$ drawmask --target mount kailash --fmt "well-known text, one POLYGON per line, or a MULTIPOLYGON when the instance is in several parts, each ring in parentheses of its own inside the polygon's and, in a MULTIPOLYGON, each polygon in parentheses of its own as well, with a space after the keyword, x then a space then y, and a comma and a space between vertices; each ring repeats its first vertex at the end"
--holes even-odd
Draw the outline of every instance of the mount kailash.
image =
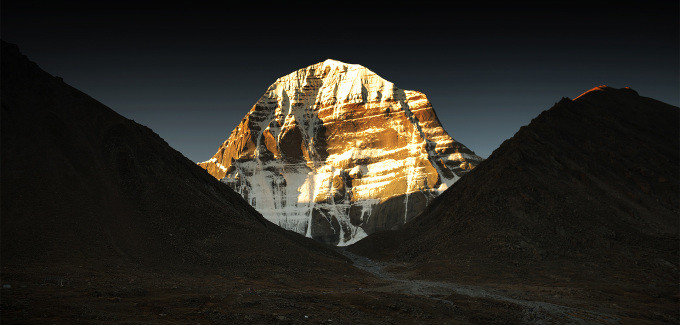
POLYGON ((402 90, 363 66, 328 60, 299 70, 276 80, 250 110, 212 158, 199 164, 213 176, 228 184, 269 220, 281 226, 321 241, 337 245, 348 245, 374 232, 397 227, 420 213, 429 202, 483 160, 462 144, 454 140, 442 127, 432 106, 424 94, 418 91, 402 90))

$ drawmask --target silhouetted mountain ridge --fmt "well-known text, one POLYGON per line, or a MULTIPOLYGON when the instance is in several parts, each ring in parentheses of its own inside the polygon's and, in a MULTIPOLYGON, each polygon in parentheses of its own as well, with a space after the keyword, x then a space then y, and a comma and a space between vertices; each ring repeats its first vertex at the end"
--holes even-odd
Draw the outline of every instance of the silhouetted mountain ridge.
POLYGON ((258 271, 257 265, 266 266, 274 265, 297 266, 309 263, 329 263, 342 270, 346 260, 335 252, 301 236, 281 229, 266 220, 225 184, 219 182, 171 147, 153 131, 121 116, 102 104, 45 72, 21 54, 16 46, 2 42, 2 264, 82 260, 124 260, 159 266, 206 265, 233 270, 258 271))
POLYGON ((421 263, 437 260, 464 260, 511 266, 532 265, 540 261, 564 261, 591 262, 603 267, 622 268, 638 263, 661 264, 677 272, 678 230, 678 175, 679 121, 678 108, 637 94, 633 89, 618 89, 602 86, 585 93, 574 100, 564 98, 549 110, 543 112, 501 145, 491 156, 439 197, 418 217, 399 231, 379 233, 354 245, 351 250, 371 256, 384 256, 421 263))

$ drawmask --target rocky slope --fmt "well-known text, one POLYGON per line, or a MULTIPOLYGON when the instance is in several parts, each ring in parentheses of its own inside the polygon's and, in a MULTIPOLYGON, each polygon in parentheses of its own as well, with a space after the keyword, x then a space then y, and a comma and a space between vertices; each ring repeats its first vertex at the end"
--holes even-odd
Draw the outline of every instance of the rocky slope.
POLYGON ((125 262, 167 268, 208 266, 228 272, 272 273, 291 267, 308 267, 310 271, 320 265, 346 271, 345 259, 314 241, 281 229, 266 220, 225 184, 219 182, 171 147, 151 130, 121 116, 95 100, 45 72, 19 52, 16 46, 2 42, 1 98, 2 110, 2 205, 1 236, 3 266, 43 263, 56 270, 59 266, 125 262), (272 265, 279 265, 273 272, 272 265))
POLYGON ((481 158, 449 136, 442 127, 431 105, 423 93, 400 89, 364 67, 332 60, 326 60, 279 78, 256 103, 210 160, 199 164, 215 177, 230 185, 269 220, 285 228, 328 243, 346 245, 376 231, 395 228, 415 216, 435 197, 480 162, 481 158))
POLYGON ((500 283, 516 288, 543 285, 546 291, 561 287, 565 290, 557 295, 604 306, 615 312, 654 321, 678 322, 677 299, 679 228, 679 184, 680 112, 678 108, 637 94, 634 90, 603 87, 590 90, 572 101, 566 98, 544 112, 506 141, 486 160, 432 202, 421 215, 399 231, 374 234, 350 247, 352 251, 365 255, 411 262, 415 265, 410 271, 427 277, 500 283))

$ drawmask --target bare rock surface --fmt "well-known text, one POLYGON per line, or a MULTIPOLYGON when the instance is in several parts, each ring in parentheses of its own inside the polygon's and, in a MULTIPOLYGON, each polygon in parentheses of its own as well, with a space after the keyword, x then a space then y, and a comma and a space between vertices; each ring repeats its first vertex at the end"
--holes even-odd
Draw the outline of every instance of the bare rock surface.
POLYGON ((199 164, 215 177, 230 185, 266 218, 282 227, 331 244, 348 245, 373 232, 397 227, 421 212, 426 204, 481 161, 473 152, 452 138, 442 127, 431 104, 422 92, 403 90, 363 66, 331 60, 326 60, 280 78, 268 88, 210 160, 199 164))

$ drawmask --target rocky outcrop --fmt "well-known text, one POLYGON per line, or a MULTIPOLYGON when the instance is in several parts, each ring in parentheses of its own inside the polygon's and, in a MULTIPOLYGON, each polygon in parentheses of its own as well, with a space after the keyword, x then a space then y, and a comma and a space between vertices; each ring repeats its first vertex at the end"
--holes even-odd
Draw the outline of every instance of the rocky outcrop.
POLYGON ((355 241, 374 231, 398 226, 421 211, 427 203, 481 161, 473 152, 453 139, 442 127, 432 106, 423 93, 400 89, 364 67, 327 59, 278 79, 256 103, 210 160, 199 164, 215 177, 229 184, 269 220, 283 227, 329 243, 344 245, 355 241))

